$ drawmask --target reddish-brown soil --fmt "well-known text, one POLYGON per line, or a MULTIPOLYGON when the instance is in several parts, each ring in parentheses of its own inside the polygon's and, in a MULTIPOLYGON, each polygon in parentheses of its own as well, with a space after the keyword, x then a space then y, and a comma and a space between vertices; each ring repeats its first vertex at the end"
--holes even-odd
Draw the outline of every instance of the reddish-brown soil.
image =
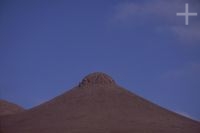
POLYGON ((86 76, 78 86, 63 94, 45 103, 24 112, 9 116, 5 116, 1 117, 1 133, 200 133, 200 123, 167 110, 144 99, 124 89, 116 84, 112 78, 102 73, 93 73, 93 74, 86 76))

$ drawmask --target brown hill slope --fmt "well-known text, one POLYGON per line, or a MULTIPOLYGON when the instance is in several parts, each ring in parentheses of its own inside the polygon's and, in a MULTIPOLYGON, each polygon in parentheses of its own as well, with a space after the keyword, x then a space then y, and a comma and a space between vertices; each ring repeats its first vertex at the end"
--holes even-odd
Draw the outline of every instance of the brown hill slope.
POLYGON ((15 114, 21 112, 25 110, 21 107, 15 104, 4 100, 0 100, 0 116, 7 115, 15 114))
POLYGON ((67 92, 62 95, 55 98, 50 101, 29 110, 23 113, 13 116, 3 117, 1 121, 1 129, 2 133, 162 133, 200 133, 200 123, 189 119, 169 111, 158 106, 126 90, 120 87, 114 82, 112 78, 102 73, 93 73, 93 74, 86 76, 83 80, 78 86, 67 92))

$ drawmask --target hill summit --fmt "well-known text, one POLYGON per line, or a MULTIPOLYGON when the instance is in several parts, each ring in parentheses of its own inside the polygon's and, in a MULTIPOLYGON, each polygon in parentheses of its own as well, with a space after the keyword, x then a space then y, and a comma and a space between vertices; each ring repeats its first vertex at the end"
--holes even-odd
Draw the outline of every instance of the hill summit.
POLYGON ((82 82, 78 85, 83 86, 91 85, 94 84, 92 85, 97 84, 101 84, 105 85, 105 84, 109 85, 110 83, 110 85, 115 84, 115 82, 111 77, 104 73, 100 72, 97 72, 90 74, 83 78, 82 82))

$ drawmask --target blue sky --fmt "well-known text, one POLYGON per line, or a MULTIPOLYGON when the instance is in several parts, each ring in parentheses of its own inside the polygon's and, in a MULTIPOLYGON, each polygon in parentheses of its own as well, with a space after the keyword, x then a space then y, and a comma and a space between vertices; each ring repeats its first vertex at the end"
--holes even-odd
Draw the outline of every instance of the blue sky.
POLYGON ((176 12, 184 12, 185 2, 189 3, 189 11, 200 13, 200 3, 196 0, 171 0, 167 1, 161 0, 112 0, 108 1, 102 0, 96 1, 80 0, 76 1, 70 0, 41 0, 28 1, 26 0, 0 0, 0 7, 0 98, 19 104, 26 108, 30 108, 46 101, 70 89, 79 83, 84 76, 92 72, 99 71, 105 72, 114 78, 118 84, 143 97, 169 109, 196 119, 200 120, 200 61, 200 17, 190 17, 189 26, 185 26, 184 17, 177 17, 176 12))

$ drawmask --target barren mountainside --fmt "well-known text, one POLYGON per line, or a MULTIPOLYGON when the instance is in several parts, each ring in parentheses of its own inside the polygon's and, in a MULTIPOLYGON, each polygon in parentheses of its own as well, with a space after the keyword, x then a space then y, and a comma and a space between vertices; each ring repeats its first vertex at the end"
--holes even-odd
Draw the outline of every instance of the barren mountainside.
POLYGON ((1 117, 1 132, 4 133, 200 133, 200 123, 167 110, 140 97, 135 94, 130 92, 116 84, 114 80, 109 76, 103 73, 92 73, 84 78, 79 85, 67 92, 49 101, 31 109, 15 115, 1 117))

